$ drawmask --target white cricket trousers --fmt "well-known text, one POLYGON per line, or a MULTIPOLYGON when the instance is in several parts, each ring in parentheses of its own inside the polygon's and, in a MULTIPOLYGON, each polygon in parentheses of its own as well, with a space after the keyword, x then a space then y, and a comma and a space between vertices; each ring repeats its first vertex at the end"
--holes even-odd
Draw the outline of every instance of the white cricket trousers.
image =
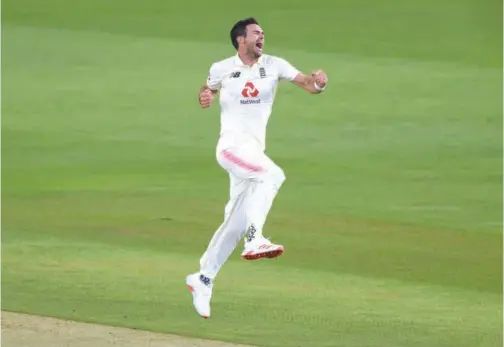
POLYGON ((227 260, 245 234, 249 232, 247 239, 262 237, 263 227, 275 197, 285 178, 283 170, 279 167, 260 149, 255 146, 241 146, 239 147, 231 147, 217 150, 217 160, 220 166, 228 172, 230 179, 230 199, 225 208, 224 220, 213 236, 205 252, 200 260, 200 271, 204 276, 214 279, 222 266, 227 260))

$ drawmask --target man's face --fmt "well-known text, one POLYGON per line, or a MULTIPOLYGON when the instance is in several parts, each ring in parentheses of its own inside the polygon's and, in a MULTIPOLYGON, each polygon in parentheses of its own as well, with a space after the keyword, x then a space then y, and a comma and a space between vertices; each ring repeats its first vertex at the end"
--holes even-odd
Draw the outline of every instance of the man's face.
POLYGON ((262 29, 259 25, 255 24, 250 24, 246 26, 247 34, 245 40, 245 44, 247 48, 247 52, 251 53, 257 58, 261 56, 263 52, 264 40, 264 33, 262 29))

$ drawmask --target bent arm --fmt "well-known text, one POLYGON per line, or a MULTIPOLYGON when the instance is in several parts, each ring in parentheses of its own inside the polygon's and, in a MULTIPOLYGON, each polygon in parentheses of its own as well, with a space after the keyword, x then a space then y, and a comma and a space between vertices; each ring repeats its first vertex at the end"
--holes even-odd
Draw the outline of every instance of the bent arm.
POLYGON ((325 85, 323 86, 319 86, 316 82, 316 77, 314 76, 309 76, 302 73, 299 73, 291 82, 296 85, 302 88, 308 92, 312 94, 316 94, 320 93, 325 89, 325 85))
POLYGON ((204 84, 204 85, 200 87, 199 92, 200 94, 207 90, 211 91, 213 95, 215 95, 220 91, 217 89, 212 89, 206 84, 204 84))

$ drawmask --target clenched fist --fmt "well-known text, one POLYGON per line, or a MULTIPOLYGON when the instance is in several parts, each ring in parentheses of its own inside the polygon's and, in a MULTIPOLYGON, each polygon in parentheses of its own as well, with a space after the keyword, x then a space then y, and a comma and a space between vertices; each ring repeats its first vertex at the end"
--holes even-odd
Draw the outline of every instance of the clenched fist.
POLYGON ((209 88, 205 88, 207 89, 202 90, 199 95, 199 102, 202 108, 206 108, 210 107, 213 101, 214 97, 214 96, 212 92, 209 88))
POLYGON ((312 72, 312 77, 314 78, 314 82, 320 87, 323 88, 326 86, 328 79, 327 74, 322 70, 317 70, 312 72))

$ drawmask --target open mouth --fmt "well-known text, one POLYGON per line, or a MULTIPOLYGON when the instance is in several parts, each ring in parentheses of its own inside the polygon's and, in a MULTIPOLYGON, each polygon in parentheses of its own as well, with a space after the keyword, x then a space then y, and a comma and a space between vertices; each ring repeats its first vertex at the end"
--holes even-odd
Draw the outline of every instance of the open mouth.
POLYGON ((262 51, 263 45, 263 43, 262 42, 258 42, 257 44, 256 42, 256 47, 260 50, 262 51))

